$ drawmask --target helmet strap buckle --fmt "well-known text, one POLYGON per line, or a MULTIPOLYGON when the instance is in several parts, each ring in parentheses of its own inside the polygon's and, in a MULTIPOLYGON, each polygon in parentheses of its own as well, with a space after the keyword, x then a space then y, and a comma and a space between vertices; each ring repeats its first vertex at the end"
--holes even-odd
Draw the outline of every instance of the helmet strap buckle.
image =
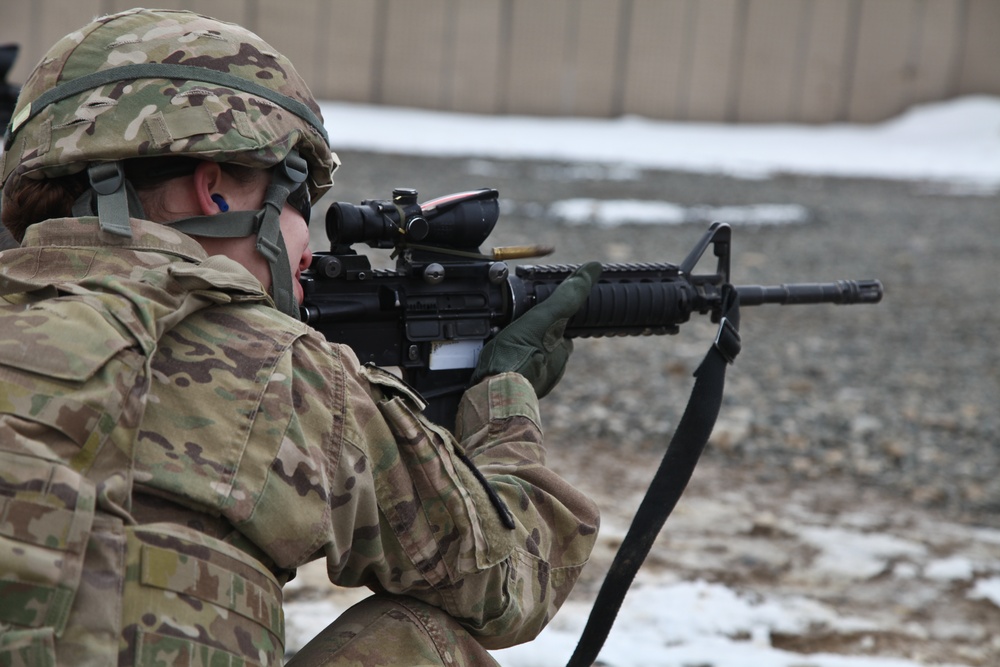
POLYGON ((124 172, 121 162, 94 163, 87 168, 91 189, 96 196, 96 206, 101 230, 119 237, 132 238, 131 225, 129 221, 129 200, 124 172))
POLYGON ((290 193, 308 178, 308 165, 305 159, 300 156, 297 150, 293 149, 272 173, 271 183, 265 192, 264 207, 260 215, 260 223, 257 231, 256 250, 265 258, 269 265, 272 279, 272 296, 278 309, 294 318, 299 316, 298 307, 294 295, 288 254, 280 231, 280 215, 290 193))

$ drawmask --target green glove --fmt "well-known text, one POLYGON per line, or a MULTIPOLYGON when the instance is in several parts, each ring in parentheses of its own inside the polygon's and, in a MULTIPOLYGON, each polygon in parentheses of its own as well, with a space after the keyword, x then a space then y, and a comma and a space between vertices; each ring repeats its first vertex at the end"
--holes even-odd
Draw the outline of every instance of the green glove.
POLYGON ((563 375, 568 358, 573 348, 572 341, 562 336, 570 319, 581 307, 589 296, 591 288, 601 273, 601 263, 591 262, 581 266, 557 287, 547 299, 515 320, 484 346, 471 380, 475 383, 489 376, 505 372, 515 372, 524 376, 532 385, 539 399, 549 393, 563 375))

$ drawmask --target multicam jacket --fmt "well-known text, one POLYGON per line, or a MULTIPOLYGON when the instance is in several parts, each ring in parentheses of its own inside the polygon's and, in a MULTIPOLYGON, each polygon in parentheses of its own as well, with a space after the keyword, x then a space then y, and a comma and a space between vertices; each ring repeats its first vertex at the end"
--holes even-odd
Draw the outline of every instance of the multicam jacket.
POLYGON ((198 243, 168 227, 132 219, 133 239, 102 241, 94 218, 50 220, 30 227, 23 247, 0 254, 0 293, 9 305, 0 308, 0 656, 6 664, 152 664, 158 660, 191 664, 279 665, 283 651, 281 587, 304 562, 324 556, 333 583, 413 596, 448 611, 489 649, 533 639, 565 598, 593 547, 598 519, 594 504, 545 467, 536 399, 530 385, 514 373, 495 376, 468 390, 453 435, 421 418, 421 400, 390 374, 360 364, 349 348, 328 343, 313 329, 277 312, 250 273, 223 257, 207 258, 198 243))

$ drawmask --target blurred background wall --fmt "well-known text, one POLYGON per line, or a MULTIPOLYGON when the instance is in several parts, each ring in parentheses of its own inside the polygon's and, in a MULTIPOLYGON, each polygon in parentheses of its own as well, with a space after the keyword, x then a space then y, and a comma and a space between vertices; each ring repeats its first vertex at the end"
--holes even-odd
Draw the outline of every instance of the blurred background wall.
MULTIPOLYGON (((874 122, 895 115, 912 104, 970 94, 1000 94, 1000 0, 158 0, 150 6, 190 9, 247 26, 292 59, 320 99, 494 114, 568 115, 604 117, 633 114, 659 119, 737 122, 874 122)), ((0 43, 18 42, 22 49, 9 81, 21 83, 50 44, 95 16, 135 6, 135 0, 0 0, 0 43)))

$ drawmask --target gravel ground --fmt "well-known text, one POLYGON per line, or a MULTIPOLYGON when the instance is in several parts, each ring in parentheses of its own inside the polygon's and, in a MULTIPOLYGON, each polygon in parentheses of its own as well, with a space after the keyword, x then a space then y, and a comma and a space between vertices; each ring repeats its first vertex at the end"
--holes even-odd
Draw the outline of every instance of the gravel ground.
MULTIPOLYGON (((644 565, 644 576, 720 582, 753 596, 806 596, 844 618, 864 618, 868 630, 848 631, 824 626, 793 636, 771 635, 772 647, 803 654, 830 653, 906 658, 921 664, 1000 665, 1000 602, 983 599, 986 586, 1000 585, 1000 358, 994 340, 1000 317, 994 307, 999 196, 963 195, 934 185, 790 176, 756 180, 589 165, 346 153, 334 194, 344 202, 388 198, 393 187, 415 187, 425 199, 476 187, 497 187, 506 212, 487 245, 538 243, 556 246, 555 254, 532 263, 602 261, 682 261, 708 222, 679 225, 569 225, 548 214, 551 203, 575 197, 667 201, 689 207, 793 203, 806 208, 809 222, 791 226, 734 226, 732 272, 737 285, 877 278, 885 284, 886 296, 879 306, 765 306, 742 309, 743 352, 728 373, 726 396, 716 431, 688 490, 644 565)), ((695 370, 715 332, 704 317, 686 324, 677 336, 580 340, 564 380, 543 403, 551 465, 596 498, 603 508, 601 542, 572 602, 592 599, 688 398, 695 370)), ((312 599, 324 585, 305 573, 289 602, 312 599)), ((314 247, 324 249, 322 225, 314 225, 314 247)))
MULTIPOLYGON (((743 309, 743 351, 728 376, 725 402, 709 459, 750 471, 761 482, 844 478, 861 487, 878 487, 918 506, 942 510, 955 520, 1000 528, 1000 354, 994 341, 1000 317, 992 302, 1000 295, 994 271, 1000 245, 998 196, 950 196, 945 190, 920 184, 796 177, 754 180, 596 166, 441 159, 346 153, 335 191, 341 201, 388 198, 392 186, 415 187, 424 199, 475 187, 496 187, 507 211, 488 242, 493 245, 535 242, 556 246, 556 253, 535 263, 587 261, 681 261, 708 224, 599 226, 566 224, 545 215, 552 202, 573 198, 663 200, 691 207, 703 205, 799 204, 809 211, 807 225, 734 227, 732 275, 737 285, 870 278, 882 279, 887 294, 879 306, 763 306, 743 309)), ((706 318, 686 324, 677 336, 580 340, 567 376, 545 404, 549 437, 634 450, 658 449, 671 434, 691 388, 691 375, 715 331, 706 318)))

